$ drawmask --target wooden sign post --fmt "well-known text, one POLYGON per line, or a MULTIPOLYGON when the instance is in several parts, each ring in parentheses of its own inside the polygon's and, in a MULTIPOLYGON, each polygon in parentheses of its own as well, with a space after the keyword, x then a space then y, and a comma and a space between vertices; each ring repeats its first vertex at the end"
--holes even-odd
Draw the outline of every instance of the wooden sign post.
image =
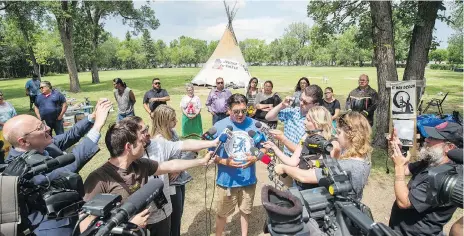
POLYGON ((417 108, 421 93, 418 97, 417 90, 421 91, 426 88, 423 80, 410 80, 408 81, 387 81, 386 86, 390 91, 390 110, 389 131, 389 135, 393 133, 393 128, 396 128, 398 135, 404 146, 408 146, 412 157, 416 159, 418 150, 417 143, 417 108))

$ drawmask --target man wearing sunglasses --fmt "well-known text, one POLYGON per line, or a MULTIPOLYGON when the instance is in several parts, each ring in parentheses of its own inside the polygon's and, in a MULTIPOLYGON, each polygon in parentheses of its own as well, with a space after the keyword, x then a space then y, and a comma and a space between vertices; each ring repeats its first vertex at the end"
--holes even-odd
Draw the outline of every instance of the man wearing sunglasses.
MULTIPOLYGON (((83 119, 77 123, 69 130, 63 134, 52 137, 49 132, 50 128, 45 121, 37 119, 36 117, 28 115, 21 115, 14 117, 6 122, 3 129, 4 134, 4 138, 14 146, 10 151, 6 161, 8 163, 19 157, 25 152, 32 150, 36 150, 43 155, 48 156, 53 158, 64 154, 64 150, 66 150, 78 142, 80 142, 71 150, 75 157, 75 161, 69 165, 56 169, 48 174, 35 176, 32 180, 36 185, 49 183, 48 182, 61 177, 61 173, 69 172, 76 173, 99 151, 98 143, 101 129, 105 123, 112 102, 101 100, 96 105, 94 113, 90 115, 87 119, 83 119)), ((67 218, 55 220, 49 220, 39 212, 31 212, 30 218, 32 225, 38 225, 34 232, 38 236, 46 235, 53 236, 71 235, 73 228, 77 221, 77 217, 67 218)))
POLYGON ((146 92, 144 96, 143 103, 144 108, 149 115, 152 111, 153 111, 161 104, 167 104, 166 102, 170 100, 170 96, 166 90, 161 88, 161 83, 159 78, 154 78, 152 81, 152 87, 154 88, 146 92))
POLYGON ((238 205, 240 212, 242 235, 247 235, 248 229, 248 220, 252 210, 257 179, 255 165, 257 158, 249 154, 251 146, 256 146, 246 133, 250 130, 258 131, 255 125, 257 121, 247 116, 247 98, 241 94, 233 94, 227 101, 228 110, 229 116, 217 122, 214 126, 217 130, 217 137, 229 126, 232 126, 234 135, 223 145, 220 148, 215 158, 218 165, 218 169, 216 182, 218 195, 217 200, 216 236, 221 236, 225 226, 227 217, 235 211, 235 207, 238 205))
POLYGON ((306 119, 306 115, 309 109, 315 106, 319 106, 323 104, 323 90, 317 85, 313 84, 306 87, 300 96, 300 100, 299 107, 290 107, 293 102, 293 97, 288 96, 278 105, 268 112, 265 118, 270 121, 277 120, 277 119, 284 123, 284 138, 280 135, 276 135, 275 138, 284 143, 284 153, 288 156, 292 156, 293 152, 287 148, 286 142, 290 142, 288 146, 292 143, 296 145, 305 133, 304 124, 306 119))
POLYGON ((50 128, 49 131, 51 136, 53 129, 56 135, 63 134, 64 130, 63 123, 63 116, 67 109, 67 104, 66 99, 63 94, 53 89, 51 83, 47 81, 42 81, 40 84, 40 88, 41 94, 37 95, 35 103, 35 113, 38 119, 45 121, 50 128))
POLYGON ((220 77, 219 76, 216 80, 216 88, 211 89, 211 91, 208 96, 206 103, 206 106, 208 110, 212 115, 212 116, 213 122, 212 120, 213 125, 220 120, 221 120, 227 117, 227 99, 231 96, 231 92, 227 89, 225 89, 224 84, 224 79, 220 77))
POLYGON ((401 151, 401 143, 395 131, 389 144, 393 150, 391 157, 395 166, 395 172, 394 187, 396 200, 392 207, 389 226, 402 235, 444 235, 443 231, 443 227, 451 218, 457 207, 452 204, 430 204, 427 200, 429 185, 429 172, 432 168, 445 165, 455 168, 458 164, 453 162, 448 156, 450 151, 459 148, 463 148, 463 127, 456 123, 446 122, 434 127, 424 127, 428 136, 425 140, 425 146, 420 149, 418 160, 413 163, 409 163, 410 154, 404 157, 401 151), (411 180, 407 183, 406 175, 412 175, 411 180))

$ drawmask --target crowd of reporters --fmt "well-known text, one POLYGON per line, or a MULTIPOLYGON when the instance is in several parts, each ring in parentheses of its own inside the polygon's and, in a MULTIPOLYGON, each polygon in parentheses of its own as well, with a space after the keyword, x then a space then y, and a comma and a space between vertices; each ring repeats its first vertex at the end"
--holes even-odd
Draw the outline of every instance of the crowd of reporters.
MULTIPOLYGON (((166 105, 160 105, 150 113, 152 129, 151 135, 149 127, 139 116, 129 116, 109 126, 104 138, 109 157, 107 162, 90 173, 84 184, 84 201, 88 202, 98 194, 120 194, 123 202, 145 184, 158 178, 164 182, 163 192, 168 202, 160 208, 152 204, 132 218, 131 222, 153 235, 179 235, 185 192, 184 184, 192 179, 185 170, 194 167, 215 163, 219 165, 217 184, 219 193, 216 235, 221 235, 225 225, 225 220, 237 204, 241 212, 242 234, 247 234, 248 220, 251 211, 256 183, 255 157, 248 156, 245 163, 236 163, 221 149, 217 156, 211 157, 212 152, 207 152, 203 158, 195 159, 198 150, 217 147, 220 142, 218 138, 209 141, 191 140, 180 141, 173 129, 177 121, 174 109, 166 105), (230 201, 231 194, 239 200, 230 201), (240 193, 233 192, 240 188, 240 193), (227 181, 234 184, 228 186, 227 181)), ((308 136, 320 135, 330 142, 333 147, 329 156, 338 160, 341 167, 352 174, 351 180, 356 200, 362 200, 363 190, 368 181, 372 165, 371 160, 372 148, 370 142, 372 132, 373 114, 377 101, 377 96, 368 85, 368 76, 361 75, 358 88, 348 97, 349 108, 356 108, 359 93, 368 93, 372 98, 365 109, 347 112, 339 117, 339 108, 328 109, 321 88, 302 78, 298 82, 298 91, 292 96, 281 99, 271 99, 269 106, 260 106, 260 119, 272 125, 279 119, 284 125, 284 131, 270 130, 271 136, 258 145, 264 151, 273 151, 282 164, 275 165, 275 173, 288 176, 300 190, 317 187, 323 171, 313 166, 314 161, 322 158, 319 154, 308 152, 299 142, 308 136), (271 138, 284 145, 283 152, 277 143, 270 142, 271 138)), ((443 235, 443 227, 451 218, 457 207, 450 203, 435 205, 427 202, 427 190, 429 186, 428 171, 432 168, 443 165, 455 166, 460 165, 448 158, 448 152, 462 147, 462 126, 447 122, 439 126, 426 129, 428 135, 416 162, 410 162, 410 157, 404 155, 396 132, 390 137, 391 157, 395 165, 394 191, 396 199, 392 207, 389 227, 403 235, 443 235), (412 175, 408 183, 405 175, 412 175)), ((31 179, 35 185, 42 185, 59 177, 65 172, 77 173, 100 149, 98 145, 101 136, 100 132, 105 123, 112 105, 106 98, 97 102, 94 112, 64 133, 52 137, 46 123, 32 116, 26 115, 14 116, 3 125, 3 136, 12 146, 5 163, 10 163, 27 151, 34 150, 45 156, 54 158, 63 155, 70 147, 76 159, 73 163, 56 169, 45 175, 39 175, 31 179)), ((258 122, 245 114, 250 96, 254 99, 254 105, 273 98, 272 83, 266 82, 269 88, 262 99, 253 92, 253 77, 246 95, 234 94, 227 99, 227 116, 215 124, 219 134, 230 124, 234 129, 248 131, 258 122)), ((78 215, 61 219, 48 219, 42 212, 32 211, 28 217, 36 235, 71 235, 78 221, 78 215)), ((95 223, 95 216, 81 215, 79 227, 82 234, 95 223)), ((334 92, 330 88, 325 93, 334 92)))

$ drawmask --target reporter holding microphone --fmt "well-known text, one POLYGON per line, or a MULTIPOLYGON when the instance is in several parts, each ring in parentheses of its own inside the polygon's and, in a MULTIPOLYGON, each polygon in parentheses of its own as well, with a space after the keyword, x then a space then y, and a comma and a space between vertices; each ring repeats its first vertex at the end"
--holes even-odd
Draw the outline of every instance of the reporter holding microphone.
MULTIPOLYGON (((370 143, 371 129, 367 119, 359 113, 355 112, 350 112, 341 116, 337 121, 337 136, 338 142, 342 151, 339 157, 336 157, 342 169, 351 172, 352 184, 358 200, 362 199, 363 189, 369 176, 371 167, 370 159, 372 150, 370 143)), ((305 187, 313 187, 318 184, 319 180, 323 177, 321 168, 315 168, 309 169, 305 168, 301 168, 300 154, 302 149, 300 145, 291 157, 286 156, 271 143, 267 142, 265 146, 272 148, 276 154, 285 164, 276 165, 275 170, 278 175, 286 174, 296 180, 300 189, 305 189, 305 187)), ((310 128, 310 122, 306 121, 306 129, 310 128)), ((328 125, 331 125, 330 115, 328 115, 328 125)))

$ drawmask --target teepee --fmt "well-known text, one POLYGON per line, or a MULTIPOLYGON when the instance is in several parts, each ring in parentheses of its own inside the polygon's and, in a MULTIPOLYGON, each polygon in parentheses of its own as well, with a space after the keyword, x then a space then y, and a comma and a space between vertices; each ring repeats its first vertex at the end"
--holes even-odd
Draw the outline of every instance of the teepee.
POLYGON ((204 65, 200 72, 193 78, 192 83, 196 85, 215 86, 216 78, 221 77, 224 79, 225 84, 233 84, 239 87, 246 87, 251 76, 249 72, 244 58, 241 51, 232 26, 232 22, 236 14, 235 5, 231 10, 224 1, 224 4, 228 19, 228 23, 223 35, 212 55, 204 65))

